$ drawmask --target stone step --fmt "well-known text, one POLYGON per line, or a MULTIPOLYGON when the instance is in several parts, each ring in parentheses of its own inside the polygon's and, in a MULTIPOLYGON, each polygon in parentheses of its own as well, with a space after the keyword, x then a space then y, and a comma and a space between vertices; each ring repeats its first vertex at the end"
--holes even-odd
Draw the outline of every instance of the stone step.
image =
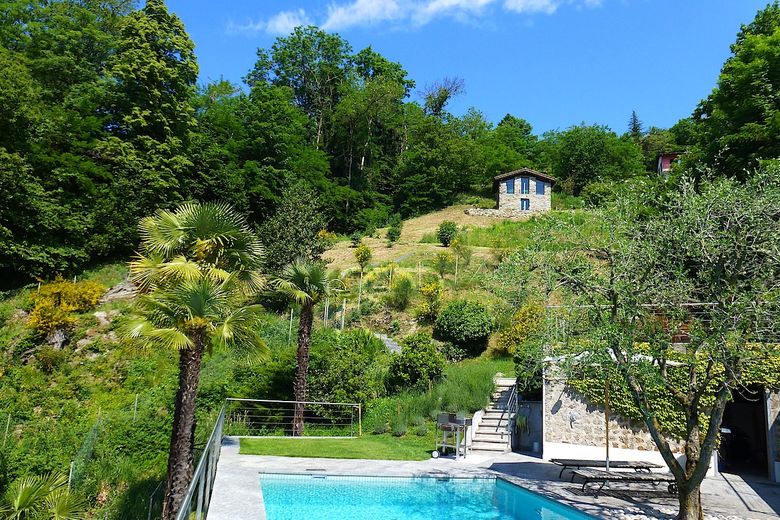
POLYGON ((501 418, 484 418, 479 424, 479 426, 488 426, 492 427, 501 426, 505 426, 509 423, 509 419, 506 417, 501 418))
POLYGON ((504 430, 484 430, 480 429, 475 432, 475 438, 478 438, 486 440, 493 440, 498 439, 505 443, 508 437, 508 433, 504 430))
POLYGON ((508 437, 492 436, 479 435, 475 435, 471 442, 478 443, 483 443, 499 445, 506 447, 509 441, 508 437))
POLYGON ((506 437, 510 433, 502 426, 498 428, 481 428, 474 431, 474 435, 488 435, 492 437, 506 437))
POLYGON ((470 447, 471 451, 483 451, 490 452, 503 453, 508 451, 508 446, 506 443, 502 444, 490 443, 478 442, 474 441, 470 447))

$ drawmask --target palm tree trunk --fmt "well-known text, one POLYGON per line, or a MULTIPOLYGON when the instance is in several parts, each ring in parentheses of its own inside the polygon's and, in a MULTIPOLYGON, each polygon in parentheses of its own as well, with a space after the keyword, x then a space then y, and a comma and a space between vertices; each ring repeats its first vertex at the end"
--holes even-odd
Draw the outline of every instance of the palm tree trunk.
POLYGON ((179 369, 179 385, 176 397, 168 464, 168 475, 165 491, 162 515, 162 520, 175 520, 193 476, 193 457, 195 426, 195 404, 203 351, 203 337, 194 338, 195 345, 190 349, 180 350, 179 369))
POLYGON ((293 423, 293 436, 302 436, 304 429, 304 406, 303 402, 306 398, 307 375, 308 371, 310 339, 313 319, 313 303, 304 303, 301 310, 298 334, 297 363, 296 373, 294 383, 294 391, 295 399, 293 423))

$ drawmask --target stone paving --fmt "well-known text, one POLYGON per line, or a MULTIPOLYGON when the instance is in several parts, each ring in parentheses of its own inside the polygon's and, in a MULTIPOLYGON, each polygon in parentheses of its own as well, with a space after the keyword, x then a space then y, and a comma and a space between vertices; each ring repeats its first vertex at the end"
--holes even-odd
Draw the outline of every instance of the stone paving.
MULTIPOLYGON (((282 473, 316 473, 350 475, 421 476, 498 476, 598 517, 626 520, 643 520, 649 518, 673 518, 676 511, 676 499, 660 488, 614 486, 595 499, 592 493, 581 493, 581 485, 558 479, 559 467, 530 456, 513 453, 492 455, 472 454, 459 461, 443 458, 420 461, 398 461, 302 458, 247 455, 239 455, 239 443, 237 438, 226 438, 223 442, 209 513, 208 520, 251 520, 266 519, 258 477, 259 472, 282 473)), ((712 519, 741 520, 745 519, 764 520, 780 518, 780 486, 769 483, 766 479, 746 480, 734 475, 724 475, 706 480, 702 488, 703 499, 708 517, 712 519)))

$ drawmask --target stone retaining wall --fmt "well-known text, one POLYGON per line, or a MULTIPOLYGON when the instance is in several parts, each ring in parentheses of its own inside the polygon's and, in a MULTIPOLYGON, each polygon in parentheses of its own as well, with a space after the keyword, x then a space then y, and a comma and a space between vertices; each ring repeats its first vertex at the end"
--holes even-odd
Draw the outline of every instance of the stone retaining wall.
MULTIPOLYGON (((603 407, 591 404, 569 387, 561 383, 546 381, 544 391, 544 415, 545 433, 544 442, 600 447, 605 445, 605 416, 603 407)), ((610 448, 644 451, 656 451, 656 447, 649 433, 641 422, 617 417, 613 415, 610 420, 610 448)), ((671 447, 677 453, 682 452, 681 445, 675 442, 671 447)))

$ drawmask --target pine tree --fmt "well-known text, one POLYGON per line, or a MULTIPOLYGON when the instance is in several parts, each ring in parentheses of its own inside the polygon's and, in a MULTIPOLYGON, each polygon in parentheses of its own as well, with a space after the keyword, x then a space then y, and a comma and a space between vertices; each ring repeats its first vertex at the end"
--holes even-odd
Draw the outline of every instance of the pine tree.
POLYGON ((632 111, 628 126, 628 132, 631 138, 636 142, 640 141, 644 133, 642 123, 638 117, 636 111, 632 111))

